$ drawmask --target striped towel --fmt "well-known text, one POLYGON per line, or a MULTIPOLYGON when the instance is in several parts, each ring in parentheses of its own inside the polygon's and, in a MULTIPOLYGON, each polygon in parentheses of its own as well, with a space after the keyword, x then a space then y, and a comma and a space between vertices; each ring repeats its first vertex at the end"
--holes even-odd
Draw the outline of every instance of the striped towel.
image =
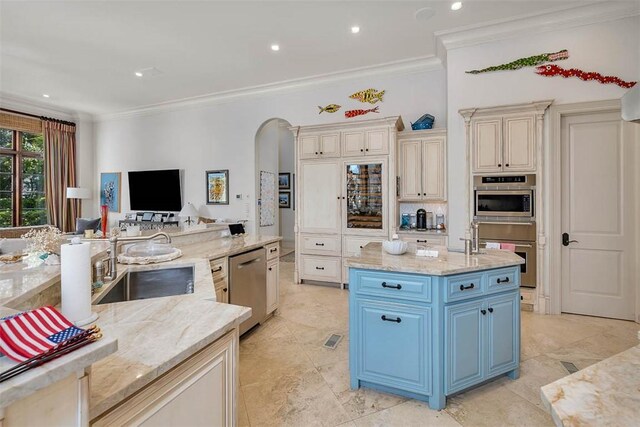
POLYGON ((48 306, 0 319, 0 352, 18 363, 39 355, 80 333, 84 331, 74 325, 54 308, 48 306))

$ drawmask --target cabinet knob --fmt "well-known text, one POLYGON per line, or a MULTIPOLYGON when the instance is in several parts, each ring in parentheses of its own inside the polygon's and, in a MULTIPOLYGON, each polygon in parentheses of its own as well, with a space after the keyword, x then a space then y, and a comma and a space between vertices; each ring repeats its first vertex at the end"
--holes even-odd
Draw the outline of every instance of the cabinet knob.
POLYGON ((345 198, 345 196, 342 196, 343 201, 345 198))
POLYGON ((471 283, 471 284, 467 286, 461 285, 460 284, 460 288, 459 286, 460 291, 468 290, 469 289, 473 289, 475 287, 474 283, 471 283))
POLYGON ((486 315, 486 310, 482 309, 481 311, 482 315, 486 315))
POLYGON ((320 153, 316 152, 314 153, 317 155, 320 153))
POLYGON ((360 152, 363 152, 364 150, 365 149, 360 149, 360 152))
POLYGON ((494 309, 492 308, 488 308, 489 313, 493 313, 494 309))
POLYGON ((223 292, 227 292, 228 290, 228 288, 223 288, 223 292))
POLYGON ((500 167, 503 165, 499 163, 498 164, 497 166, 500 167))
POLYGON ((269 267, 268 270, 271 271, 272 271, 272 267, 269 267))
POLYGON ((321 150, 320 154, 322 155, 323 153, 321 150))
POLYGON ((388 318, 386 316, 386 315, 382 315, 381 318, 383 321, 387 321, 392 322, 401 323, 401 318, 399 317, 394 318, 396 319, 388 318))
POLYGON ((367 151, 369 151, 368 147, 365 151, 369 152, 367 151))
POLYGON ((505 163, 505 167, 509 167, 509 166, 508 162, 506 165, 505 163))

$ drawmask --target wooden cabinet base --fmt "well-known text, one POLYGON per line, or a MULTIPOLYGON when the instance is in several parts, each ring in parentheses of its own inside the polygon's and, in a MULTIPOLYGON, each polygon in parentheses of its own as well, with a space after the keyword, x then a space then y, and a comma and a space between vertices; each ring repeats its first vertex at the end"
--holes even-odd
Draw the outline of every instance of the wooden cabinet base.
POLYGON ((127 400, 92 422, 93 426, 125 425, 130 426, 172 426, 195 425, 232 426, 236 424, 236 398, 238 379, 238 331, 235 329, 150 384, 127 400))

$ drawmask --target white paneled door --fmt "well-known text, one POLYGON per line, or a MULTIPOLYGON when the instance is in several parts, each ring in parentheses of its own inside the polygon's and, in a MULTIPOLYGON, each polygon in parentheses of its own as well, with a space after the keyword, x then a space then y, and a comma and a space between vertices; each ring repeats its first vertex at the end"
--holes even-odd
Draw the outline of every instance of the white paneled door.
POLYGON ((618 112, 564 116, 561 123, 562 187, 562 236, 553 237, 564 239, 561 253, 562 273, 561 310, 565 312, 623 319, 634 319, 636 285, 635 270, 635 201, 637 190, 634 185, 634 152, 635 148, 630 124, 622 122, 618 112))

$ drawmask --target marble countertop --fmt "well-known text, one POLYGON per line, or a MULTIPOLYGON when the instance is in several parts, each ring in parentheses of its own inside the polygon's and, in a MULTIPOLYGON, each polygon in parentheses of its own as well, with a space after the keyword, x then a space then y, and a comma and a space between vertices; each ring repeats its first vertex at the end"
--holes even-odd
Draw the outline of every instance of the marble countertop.
POLYGON ((444 247, 433 247, 439 251, 438 258, 430 257, 419 257, 415 255, 415 245, 409 245, 409 251, 402 255, 390 255, 383 251, 381 243, 375 242, 366 245, 359 257, 350 257, 345 260, 345 265, 354 268, 358 268, 423 274, 441 276, 518 265, 525 262, 521 257, 512 252, 504 250, 483 250, 482 254, 467 256, 463 253, 449 251, 444 247))
POLYGON ((637 426, 640 419, 640 345, 638 345, 545 386, 541 387, 541 395, 543 404, 551 414, 556 426, 599 426, 603 425, 618 426, 637 426))
MULTIPOLYGON (((0 407, 5 407, 37 391, 63 379, 73 373, 84 369, 115 352, 118 348, 117 341, 112 334, 103 331, 103 338, 96 342, 81 348, 69 354, 53 360, 39 367, 30 370, 0 384, 0 407)), ((5 357, 0 357, 0 371, 4 371, 18 364, 5 357)), ((14 310, 0 307, 0 318, 18 313, 14 310)))

